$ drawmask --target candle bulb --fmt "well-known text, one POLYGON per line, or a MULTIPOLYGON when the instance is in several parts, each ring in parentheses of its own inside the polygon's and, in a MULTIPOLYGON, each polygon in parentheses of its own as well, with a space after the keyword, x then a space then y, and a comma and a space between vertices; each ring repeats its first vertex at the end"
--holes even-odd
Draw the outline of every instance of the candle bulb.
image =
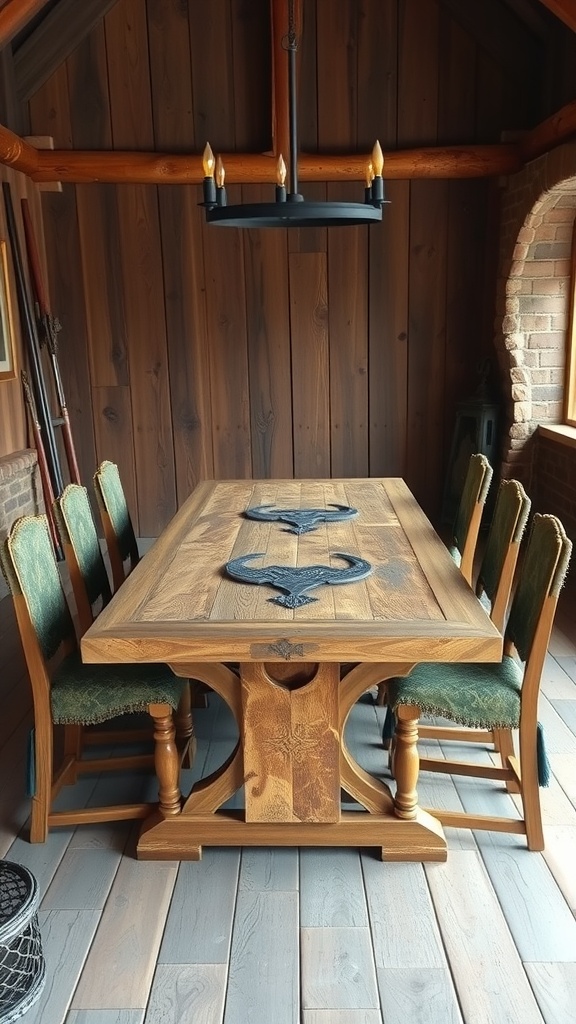
POLYGON ((226 206, 227 201, 226 192, 224 185, 225 179, 225 169, 220 155, 218 155, 216 162, 215 176, 216 180, 216 200, 218 206, 226 206))
POLYGON ((210 206, 216 205, 216 187, 214 179, 214 173, 215 161, 213 153, 209 143, 207 142, 204 150, 202 162, 204 174, 203 185, 203 200, 205 205, 210 206))
POLYGON ((286 166, 282 154, 280 154, 278 158, 276 172, 277 183, 275 193, 276 202, 286 202, 286 189, 285 185, 286 173, 286 166))
POLYGON ((381 147, 378 139, 374 145, 372 153, 372 161, 374 176, 371 189, 372 195, 372 202, 375 204, 382 204, 384 201, 384 190, 382 173, 383 169, 384 159, 381 147))
POLYGON ((374 176, 373 165, 371 159, 366 166, 366 172, 365 203, 372 203, 372 183, 374 176))

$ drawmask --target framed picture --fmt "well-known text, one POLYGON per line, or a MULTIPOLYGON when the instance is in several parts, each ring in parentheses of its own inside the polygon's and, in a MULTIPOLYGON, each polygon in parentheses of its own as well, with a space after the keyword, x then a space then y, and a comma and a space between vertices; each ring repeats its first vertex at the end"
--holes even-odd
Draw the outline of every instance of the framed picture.
POLYGON ((14 379, 16 375, 14 359, 14 335, 10 301, 7 256, 7 246, 5 241, 0 241, 0 381, 14 379))

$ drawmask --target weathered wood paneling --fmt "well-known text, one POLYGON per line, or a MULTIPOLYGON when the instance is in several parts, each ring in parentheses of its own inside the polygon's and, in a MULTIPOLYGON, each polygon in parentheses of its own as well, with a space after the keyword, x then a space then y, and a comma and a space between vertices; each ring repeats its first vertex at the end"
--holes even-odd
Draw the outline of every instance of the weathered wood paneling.
MULTIPOLYGON (((438 514, 456 402, 475 388, 477 362, 491 352, 494 249, 494 192, 483 180, 451 183, 421 180, 388 182, 383 224, 367 229, 308 229, 244 234, 205 226, 197 188, 84 185, 45 199, 52 305, 74 337, 74 351, 62 342, 65 378, 74 396, 71 413, 80 442, 83 476, 89 481, 97 460, 119 456, 140 534, 156 534, 198 481, 209 477, 403 475, 431 516, 438 514)), ((299 135, 303 151, 365 150, 367 159, 377 136, 385 148, 498 140, 503 129, 523 126, 540 101, 520 75, 535 48, 548 46, 496 0, 488 8, 526 52, 504 61, 508 46, 476 3, 432 0, 304 0, 299 69, 299 135)), ((207 140, 218 150, 265 152, 272 146, 269 0, 211 0, 209 19, 202 0, 119 0, 29 103, 33 132, 54 135, 56 146, 152 150, 200 154, 207 140)), ((362 200, 364 183, 304 185, 305 198, 362 200)), ((229 201, 272 198, 274 185, 241 187, 227 179, 229 201)))

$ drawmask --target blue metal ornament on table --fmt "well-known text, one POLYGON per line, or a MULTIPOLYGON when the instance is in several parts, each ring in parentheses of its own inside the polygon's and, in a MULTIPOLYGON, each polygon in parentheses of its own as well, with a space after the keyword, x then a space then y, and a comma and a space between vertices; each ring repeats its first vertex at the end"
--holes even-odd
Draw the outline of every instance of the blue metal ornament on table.
POLYGON ((245 513, 248 518, 264 521, 279 521, 287 524, 289 528, 287 532, 299 534, 315 530, 320 523, 327 522, 345 521, 358 515, 357 509, 345 505, 331 504, 329 508, 321 509, 278 509, 271 505, 263 505, 247 509, 245 513))
POLYGON ((355 582, 367 577, 372 571, 372 566, 368 561, 353 555, 335 552, 334 556, 348 561, 348 567, 343 569, 322 565, 314 565, 299 567, 272 565, 260 568, 252 568, 244 564, 249 560, 262 557, 263 553, 241 556, 226 563, 225 568, 228 575, 240 582, 260 585, 268 584, 284 592, 267 600, 290 609, 314 602, 319 599, 307 595, 306 591, 325 585, 334 585, 355 582))

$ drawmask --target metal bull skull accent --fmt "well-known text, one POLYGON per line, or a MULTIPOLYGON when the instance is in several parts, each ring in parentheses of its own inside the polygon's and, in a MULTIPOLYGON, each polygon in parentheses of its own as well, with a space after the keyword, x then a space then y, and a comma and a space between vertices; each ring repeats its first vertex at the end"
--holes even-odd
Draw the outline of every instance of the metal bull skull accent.
POLYGON ((331 522, 347 520, 357 515, 357 510, 349 506, 331 503, 329 508, 323 509, 277 509, 270 505, 263 505, 247 509, 245 515, 252 519, 267 521, 280 521, 286 523, 290 528, 288 532, 299 534, 312 531, 322 522, 331 522))
POLYGON ((306 591, 324 585, 333 585, 354 582, 364 578, 372 572, 372 566, 368 561, 353 555, 342 553, 334 553, 334 557, 342 558, 349 563, 348 568, 340 569, 324 565, 315 565, 299 567, 272 565, 257 569, 244 565, 249 560, 262 557, 262 553, 245 555, 232 560, 226 564, 225 569, 232 578, 245 583, 269 584, 285 593, 268 599, 287 608, 295 608, 318 600, 306 595, 306 591))

